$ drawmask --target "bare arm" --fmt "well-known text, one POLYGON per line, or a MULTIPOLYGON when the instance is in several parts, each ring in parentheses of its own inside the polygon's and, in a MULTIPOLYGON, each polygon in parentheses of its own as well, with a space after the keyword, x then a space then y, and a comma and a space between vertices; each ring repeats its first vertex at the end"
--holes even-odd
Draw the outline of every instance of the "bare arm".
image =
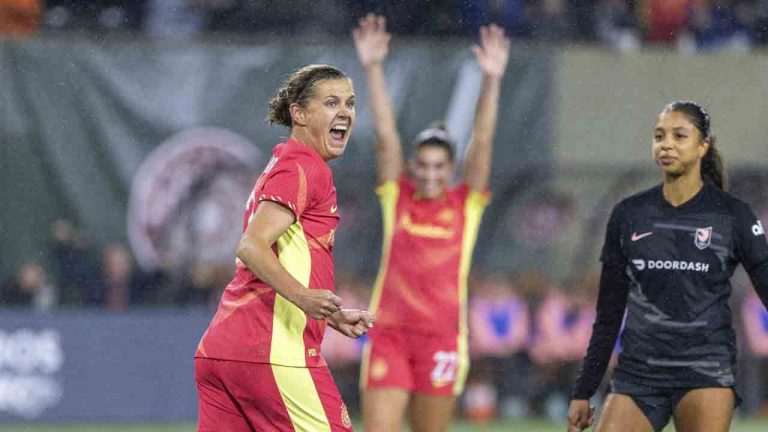
POLYGON ((341 304, 341 299, 328 290, 310 289, 304 286, 292 276, 288 272, 280 263, 277 256, 272 252, 272 246, 278 239, 294 222, 294 215, 291 211, 279 204, 269 201, 261 201, 256 209, 239 243, 236 255, 254 274, 271 287, 280 295, 297 306, 314 319, 323 319, 340 310, 341 304))
POLYGON ((506 69, 509 53, 509 40, 504 34, 503 29, 495 25, 480 28, 480 45, 473 47, 477 62, 483 73, 483 79, 481 91, 477 104, 474 123, 473 136, 466 152, 464 175, 464 181, 472 191, 483 191, 487 186, 490 174, 494 138, 497 121, 502 78, 506 69))
POLYGON ((358 27, 353 30, 353 37, 359 60, 366 72, 370 100, 377 140, 376 148, 378 180, 379 184, 396 179, 400 176, 404 163, 400 139, 395 118, 387 91, 382 64, 387 55, 391 36, 386 30, 385 17, 369 14, 361 19, 358 27))

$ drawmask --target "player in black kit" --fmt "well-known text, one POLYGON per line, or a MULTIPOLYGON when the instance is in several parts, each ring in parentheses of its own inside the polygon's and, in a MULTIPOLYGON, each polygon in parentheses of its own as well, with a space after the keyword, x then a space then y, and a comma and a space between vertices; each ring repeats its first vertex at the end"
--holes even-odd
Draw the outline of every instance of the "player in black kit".
POLYGON ((768 248, 763 227, 748 205, 725 192, 722 164, 711 133, 709 114, 693 102, 673 102, 662 111, 654 128, 653 156, 663 173, 663 184, 623 200, 612 210, 601 257, 602 269, 596 319, 588 350, 574 389, 568 415, 568 432, 581 431, 591 425, 593 420, 589 400, 599 386, 611 356, 626 307, 627 316, 622 338, 622 350, 611 381, 611 392, 605 401, 597 432, 661 431, 672 416, 677 432, 713 432, 728 431, 738 396, 735 391, 736 344, 728 300, 731 290, 729 279, 739 262, 743 265, 764 305, 768 305, 768 248))

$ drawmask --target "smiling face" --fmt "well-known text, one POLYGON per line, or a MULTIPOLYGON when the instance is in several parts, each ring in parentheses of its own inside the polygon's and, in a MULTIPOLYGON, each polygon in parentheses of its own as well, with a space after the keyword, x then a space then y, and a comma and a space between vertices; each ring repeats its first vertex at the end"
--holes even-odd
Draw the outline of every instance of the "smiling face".
POLYGON ((411 163, 411 170, 415 183, 416 191, 419 196, 425 199, 435 199, 440 197, 444 192, 455 171, 455 165, 451 159, 448 150, 442 147, 433 145, 422 145, 418 149, 411 163))
POLYGON ((655 161, 666 175, 678 177, 691 172, 699 173, 702 158, 706 155, 709 145, 702 135, 701 131, 691 122, 687 115, 681 112, 667 110, 660 114, 654 129, 653 146, 653 156, 655 161))
POLYGON ((317 82, 311 90, 313 94, 308 100, 305 106, 301 106, 297 103, 291 104, 291 113, 293 120, 293 133, 297 139, 317 151, 323 159, 327 161, 337 158, 343 154, 351 134, 355 119, 355 97, 351 81, 345 77, 340 79, 328 79, 317 82))

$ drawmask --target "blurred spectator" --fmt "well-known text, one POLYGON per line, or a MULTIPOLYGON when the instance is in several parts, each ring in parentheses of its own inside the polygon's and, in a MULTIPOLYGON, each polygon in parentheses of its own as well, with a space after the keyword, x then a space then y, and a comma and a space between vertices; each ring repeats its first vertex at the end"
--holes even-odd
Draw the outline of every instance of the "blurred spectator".
POLYGON ((563 360, 570 362, 577 363, 581 361, 586 353, 592 333, 592 327, 596 317, 596 306, 599 287, 600 269, 595 269, 584 273, 577 278, 574 285, 567 292, 568 303, 564 326, 569 339, 569 349, 563 360))
POLYGON ((746 295, 740 309, 742 321, 744 328, 746 343, 751 354, 754 358, 748 356, 743 366, 743 373, 749 381, 744 383, 743 390, 747 409, 759 409, 761 404, 764 412, 768 412, 768 362, 768 312, 753 288, 748 282, 745 286, 746 295))
POLYGON ((38 263, 32 262, 25 262, 20 267, 16 275, 5 281, 0 288, 0 303, 4 306, 15 306, 30 307, 40 310, 49 310, 56 306, 57 297, 54 287, 48 283, 44 269, 38 263))
POLYGON ((751 352, 757 357, 768 358, 768 312, 755 292, 751 287, 746 289, 747 294, 741 309, 742 319, 745 330, 747 344, 751 352))
POLYGON ((690 28, 694 36, 697 50, 709 51, 723 49, 743 50, 747 49, 750 43, 748 32, 748 22, 750 14, 747 4, 738 3, 734 0, 703 0, 694 5, 691 12, 690 28))
POLYGON ((163 37, 186 38, 200 34, 205 29, 206 23, 206 8, 189 0, 147 0, 146 9, 143 24, 144 29, 150 36, 163 37))
POLYGON ((763 45, 768 44, 768 0, 756 0, 755 5, 755 11, 756 21, 753 27, 754 31, 754 39, 757 44, 763 45))
POLYGON ((596 17, 597 21, 596 25, 598 37, 603 43, 621 51, 626 51, 638 48, 640 45, 640 37, 637 30, 637 21, 633 9, 633 2, 630 0, 603 0, 598 3, 596 17))
POLYGON ((496 274, 474 279, 471 299, 469 305, 470 351, 473 361, 472 378, 464 404, 465 412, 469 418, 482 421, 488 420, 497 413, 497 400, 501 407, 502 415, 515 417, 525 411, 524 396, 527 390, 522 383, 528 371, 528 361, 524 353, 529 333, 529 315, 527 302, 508 278, 496 274), (489 398, 488 391, 492 393, 489 398))
POLYGON ((676 42, 678 38, 686 29, 691 11, 691 8, 702 0, 643 0, 639 2, 640 6, 639 13, 646 19, 647 39, 650 43, 659 44, 670 44, 676 42))
POLYGON ((569 39, 575 31, 575 23, 570 19, 575 17, 573 14, 567 14, 567 6, 565 0, 543 0, 534 4, 529 10, 531 34, 534 39, 549 41, 560 41, 569 39))
POLYGON ((517 292, 508 279, 497 275, 493 275, 483 279, 474 290, 469 304, 470 350, 473 357, 498 358, 509 356, 524 349, 529 334, 529 316, 527 303, 517 292))
POLYGON ((51 258, 57 278, 57 285, 59 289, 59 303, 64 306, 79 305, 87 302, 87 298, 97 289, 98 280, 97 269, 91 248, 84 234, 78 230, 69 220, 60 219, 53 222, 51 226, 51 258))
MULTIPOLYGON (((192 265, 187 276, 188 280, 181 288, 176 296, 175 303, 185 306, 195 305, 210 306, 216 306, 218 299, 215 294, 225 287, 227 282, 222 282, 219 276, 219 271, 214 264, 203 262, 198 262, 192 265)), ((231 276, 231 271, 226 272, 231 276)))
POLYGON ((87 305, 104 305, 108 310, 121 311, 130 306, 158 305, 162 289, 168 285, 167 279, 162 271, 151 273, 146 273, 135 267, 133 258, 128 250, 123 244, 117 243, 105 246, 102 252, 99 282, 95 289, 87 294, 87 305))
POLYGON ((571 309, 571 300, 552 281, 541 288, 547 293, 533 315, 533 323, 534 327, 533 336, 530 344, 529 353, 535 367, 538 387, 533 401, 549 418, 562 418, 567 410, 572 376, 576 369, 581 358, 574 358, 574 343, 571 332, 574 325, 581 320, 578 312, 571 309))
POLYGON ((461 0, 461 6, 462 20, 465 29, 473 36, 477 35, 481 26, 486 25, 492 22, 502 26, 510 37, 519 38, 530 36, 530 26, 527 17, 526 4, 526 0, 461 0))
POLYGON ((102 0, 97 2, 76 0, 50 0, 46 2, 45 22, 47 27, 54 29, 72 29, 98 31, 105 31, 137 29, 144 14, 144 0, 102 0))
POLYGON ((533 317, 535 329, 529 352, 534 362, 538 364, 549 364, 563 361, 569 357, 571 349, 568 337, 568 330, 573 321, 573 315, 568 312, 568 298, 556 288, 550 287, 543 302, 533 317))
POLYGON ((202 19, 202 23, 209 29, 215 31, 223 30, 229 32, 266 31, 283 35, 346 34, 349 30, 350 15, 346 1, 340 0, 191 0, 202 19))
POLYGON ((575 39, 582 41, 594 41, 596 37, 596 0, 566 0, 569 6, 568 10, 575 33, 575 39))
POLYGON ((42 18, 42 5, 40 0, 0 0, 0 37, 7 36, 18 38, 26 37, 36 32, 41 24, 42 18))
POLYGON ((557 364, 551 369, 544 370, 532 360, 533 356, 531 350, 539 337, 540 331, 538 321, 542 311, 546 306, 552 290, 556 289, 548 276, 537 269, 521 273, 515 277, 513 283, 516 290, 527 302, 529 311, 529 331, 527 343, 528 350, 512 358, 511 368, 517 371, 516 387, 517 393, 525 395, 526 401, 517 400, 513 397, 501 403, 501 414, 506 417, 515 417, 533 412, 541 413, 543 400, 549 393, 552 381, 556 381, 557 364), (548 376, 548 380, 542 381, 538 375, 548 376))

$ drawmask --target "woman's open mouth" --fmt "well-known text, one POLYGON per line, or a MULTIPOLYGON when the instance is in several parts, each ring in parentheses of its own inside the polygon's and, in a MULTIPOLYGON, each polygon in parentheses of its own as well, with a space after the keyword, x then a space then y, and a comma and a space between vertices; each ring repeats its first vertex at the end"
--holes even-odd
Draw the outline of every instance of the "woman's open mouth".
POLYGON ((349 125, 333 125, 330 130, 330 135, 334 142, 338 145, 344 145, 344 140, 347 135, 349 129, 349 125))

